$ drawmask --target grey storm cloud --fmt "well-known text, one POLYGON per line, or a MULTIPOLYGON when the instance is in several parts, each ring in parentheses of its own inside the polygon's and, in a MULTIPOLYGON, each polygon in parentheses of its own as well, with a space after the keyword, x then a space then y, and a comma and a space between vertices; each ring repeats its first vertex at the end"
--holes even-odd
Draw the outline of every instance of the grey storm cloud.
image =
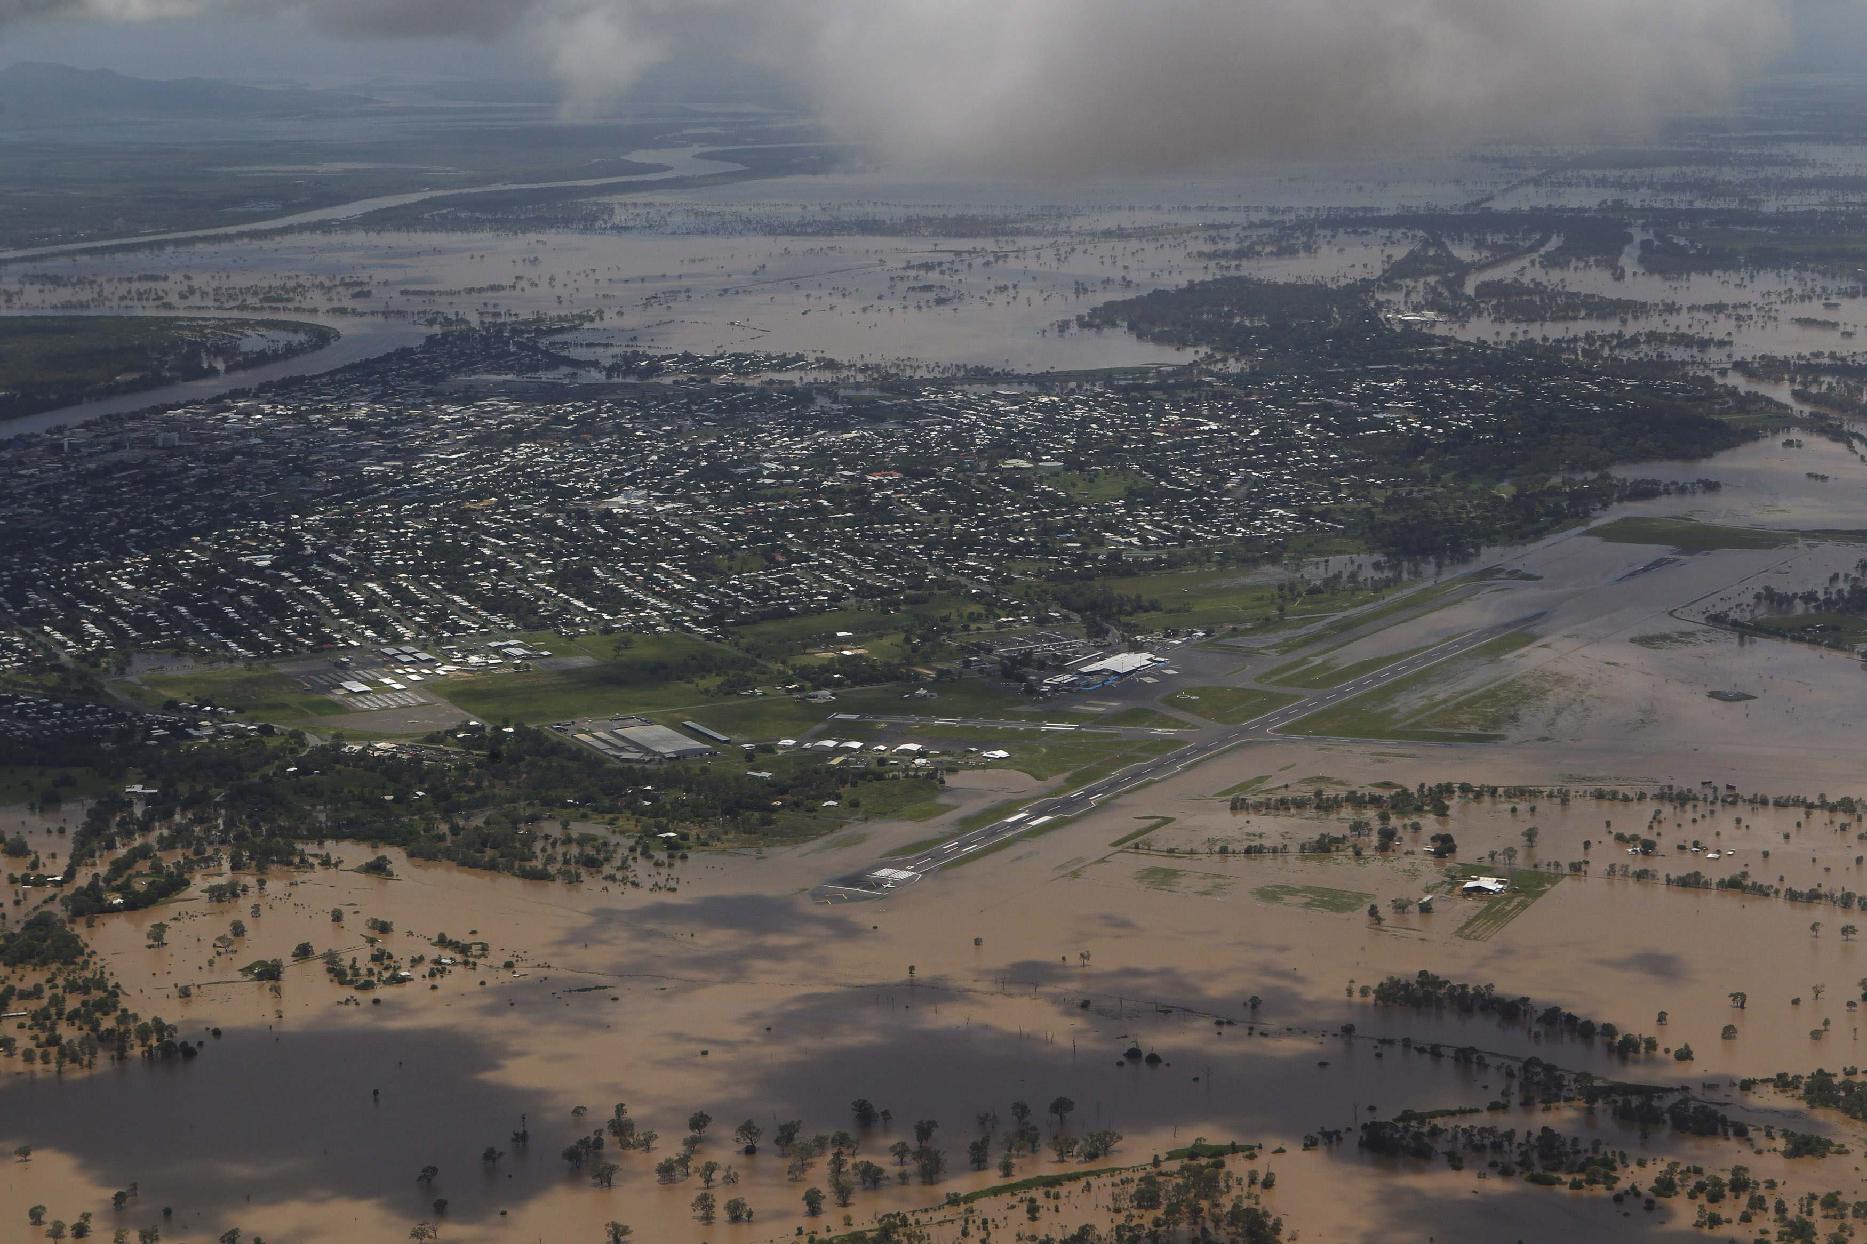
POLYGON ((0 0, 0 16, 130 21, 273 12, 351 38, 471 37, 528 47, 563 84, 568 108, 585 109, 626 90, 647 68, 677 55, 754 60, 813 99, 833 131, 905 159, 957 168, 1053 174, 1172 170, 1250 158, 1331 155, 1418 144, 1442 145, 1492 137, 1634 136, 1665 112, 1716 107, 1791 46, 1797 0, 0 0))

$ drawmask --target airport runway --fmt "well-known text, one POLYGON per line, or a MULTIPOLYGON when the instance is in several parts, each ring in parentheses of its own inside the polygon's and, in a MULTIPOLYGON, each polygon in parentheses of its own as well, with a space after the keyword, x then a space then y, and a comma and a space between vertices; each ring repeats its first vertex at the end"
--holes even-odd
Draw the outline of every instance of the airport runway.
POLYGON ((854 721, 915 726, 957 726, 979 728, 1061 732, 1095 733, 1134 737, 1171 736, 1190 732, 1201 728, 1192 724, 1170 727, 1144 726, 1114 726, 1083 722, 1059 722, 1028 719, 999 719, 947 716, 938 717, 845 712, 832 715, 827 721, 854 721))
POLYGON ((873 899, 918 882, 976 852, 1058 821, 1093 810, 1098 804, 1144 784, 1169 776, 1247 741, 1272 736, 1280 727, 1341 702, 1367 693, 1428 666, 1456 657, 1498 637, 1527 625, 1543 615, 1538 613, 1469 633, 1420 652, 1335 688, 1327 689, 1237 725, 1218 728, 1171 752, 1138 762, 1076 790, 1036 800, 1021 811, 977 829, 967 831, 907 858, 884 859, 862 870, 834 878, 816 888, 815 896, 828 901, 873 899))

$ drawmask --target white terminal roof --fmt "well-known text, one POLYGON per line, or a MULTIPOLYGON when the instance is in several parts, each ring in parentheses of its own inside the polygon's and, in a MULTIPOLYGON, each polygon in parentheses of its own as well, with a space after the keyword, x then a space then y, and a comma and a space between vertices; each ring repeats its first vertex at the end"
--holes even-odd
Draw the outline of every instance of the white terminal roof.
POLYGON ((1163 660, 1150 652, 1113 654, 1077 668, 1076 672, 1081 674, 1108 673, 1123 675, 1133 673, 1159 663, 1163 660))

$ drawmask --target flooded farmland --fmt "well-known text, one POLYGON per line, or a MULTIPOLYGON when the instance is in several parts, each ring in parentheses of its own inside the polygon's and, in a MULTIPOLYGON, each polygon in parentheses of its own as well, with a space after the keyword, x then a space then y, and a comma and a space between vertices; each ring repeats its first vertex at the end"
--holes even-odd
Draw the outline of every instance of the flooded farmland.
MULTIPOLYGON (((1438 213, 1595 206, 1572 181, 1523 184, 1513 155, 1079 189, 920 184, 860 171, 516 203, 507 215, 332 212, 279 233, 214 232, 136 248, 0 258, 0 312, 276 315, 340 328, 326 352, 242 376, 239 388, 478 332, 491 344, 467 366, 313 393, 284 471, 226 549, 124 529, 104 584, 166 611, 131 660, 88 648, 94 596, 68 629, 15 627, 20 684, 92 677, 180 748, 249 745, 180 804, 115 744, 97 765, 5 765, 10 931, 114 864, 74 849, 99 808, 148 839, 113 876, 181 884, 148 906, 62 903, 95 961, 8 975, 0 1089, 0 1233, 43 1220, 171 1240, 619 1240, 929 1239, 1150 1238, 1177 1197, 1277 1216, 1282 1240, 1731 1240, 1866 1204, 1857 1157, 1867 1137, 1855 1084, 1867 987, 1867 817, 1859 735, 1866 673, 1849 617, 1766 633, 1867 574, 1867 461, 1847 419, 1806 427, 1794 385, 1666 389, 1734 416, 1732 447, 1590 468, 1536 466, 1455 495, 1454 510, 1608 480, 1524 537, 1394 552, 1334 516, 1366 501, 1429 492, 1398 458, 1371 467, 1340 448, 1418 417, 1407 382, 1332 355, 1302 374, 1351 374, 1371 422, 1330 441, 1285 418, 1271 346, 1228 347, 1084 319, 1106 303, 1217 280, 1368 293, 1367 332, 1408 315, 1407 351, 1538 345, 1551 368, 1631 326, 1693 360, 1692 383, 1758 354, 1825 358, 1867 322, 1855 280, 1798 266, 1663 272, 1646 222, 1584 264, 1547 264, 1562 237, 1539 219, 1491 235, 1438 213), (893 456, 892 436, 962 421, 910 403, 934 379, 1002 403, 981 424, 1106 385, 1135 406, 987 443, 985 426, 893 456), (391 620, 255 653, 211 628, 274 601, 273 570, 329 620, 359 601, 391 620), (380 821, 358 809, 479 790, 534 736, 560 750, 524 799, 380 821), (223 798, 349 751, 398 774, 234 814, 223 798), (1259 464, 1205 476, 1095 458, 1162 448, 1181 470, 1228 420, 1273 445, 1259 464), (108 1001, 145 1032, 123 1056, 29 1035, 108 1001), (1645 311, 1529 319, 1475 293, 1487 280, 1534 287, 1537 299, 1638 299, 1645 311), (928 484, 1078 509, 968 514, 892 490, 928 484), (725 452, 732 403, 786 394, 743 460, 725 452), (525 395, 562 385, 583 405, 527 441, 525 395), (320 475, 345 480, 326 549, 305 547, 320 475), (193 596, 159 577, 168 563, 224 566, 232 587, 193 596), (632 442, 698 446, 679 468, 627 475, 632 442), (615 525, 574 556, 544 536, 594 518, 615 525), (837 421, 837 441, 785 440, 801 410, 837 421), (537 514, 506 468, 525 461, 550 478, 537 514), (1260 497, 1272 521, 1247 529, 1215 505, 1260 497), (580 782, 633 775, 601 816, 580 782), (1295 464, 1334 493, 1304 493, 1263 464, 1295 464), (465 464, 447 496, 421 474, 431 461, 465 464), (759 792, 731 807, 695 772, 759 792), (383 513, 418 534, 404 545, 365 521, 383 513), (1161 496, 1212 507, 1155 521, 1161 496), (689 390, 719 406, 666 413, 689 390)), ((298 417, 289 386, 248 407, 220 379, 59 410, 5 428, 99 442, 99 476, 169 450, 238 471, 271 454, 258 429, 298 417), (119 417, 168 401, 208 404, 253 440, 163 445, 119 417)), ((1445 438, 1491 454, 1517 433, 1460 409, 1445 438)), ((1354 405, 1305 394, 1305 419, 1354 405)))

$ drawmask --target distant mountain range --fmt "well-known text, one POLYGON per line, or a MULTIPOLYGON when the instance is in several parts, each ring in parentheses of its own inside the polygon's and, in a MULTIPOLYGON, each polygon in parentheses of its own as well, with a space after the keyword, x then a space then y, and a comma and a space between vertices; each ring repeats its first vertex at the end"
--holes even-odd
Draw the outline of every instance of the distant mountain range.
POLYGON ((349 113, 372 106, 375 101, 365 96, 299 87, 264 88, 211 79, 193 78, 161 80, 139 78, 104 69, 86 70, 55 63, 21 62, 0 69, 0 125, 27 123, 38 125, 118 119, 127 121, 199 118, 274 118, 349 113))

